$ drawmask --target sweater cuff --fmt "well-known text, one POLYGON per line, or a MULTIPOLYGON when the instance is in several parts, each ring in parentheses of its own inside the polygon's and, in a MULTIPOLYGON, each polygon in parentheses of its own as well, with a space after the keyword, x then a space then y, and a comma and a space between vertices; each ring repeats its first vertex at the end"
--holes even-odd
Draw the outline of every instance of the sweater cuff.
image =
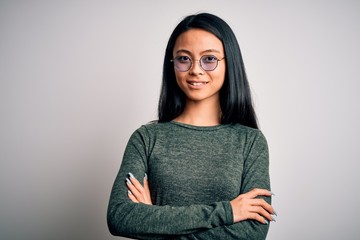
POLYGON ((226 219, 225 225, 230 225, 234 224, 233 213, 231 205, 229 201, 224 201, 223 204, 225 212, 225 221, 226 219))

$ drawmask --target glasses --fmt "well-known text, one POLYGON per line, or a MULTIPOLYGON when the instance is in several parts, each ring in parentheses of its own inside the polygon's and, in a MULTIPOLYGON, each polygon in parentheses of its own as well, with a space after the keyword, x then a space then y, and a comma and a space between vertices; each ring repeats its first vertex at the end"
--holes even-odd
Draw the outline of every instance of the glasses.
MULTIPOLYGON (((202 69, 206 71, 213 71, 218 66, 218 62, 224 59, 225 57, 218 59, 216 56, 212 55, 204 55, 198 60, 202 69)), ((192 59, 190 57, 186 56, 178 56, 171 60, 174 64, 175 69, 181 72, 186 72, 192 67, 193 63, 192 59)))

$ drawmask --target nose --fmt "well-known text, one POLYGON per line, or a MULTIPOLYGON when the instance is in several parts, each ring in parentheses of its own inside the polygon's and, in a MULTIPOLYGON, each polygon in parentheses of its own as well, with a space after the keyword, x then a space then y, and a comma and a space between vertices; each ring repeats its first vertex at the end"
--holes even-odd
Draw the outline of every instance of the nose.
POLYGON ((189 73, 192 75, 203 75, 204 71, 200 64, 200 60, 194 60, 192 63, 189 73))

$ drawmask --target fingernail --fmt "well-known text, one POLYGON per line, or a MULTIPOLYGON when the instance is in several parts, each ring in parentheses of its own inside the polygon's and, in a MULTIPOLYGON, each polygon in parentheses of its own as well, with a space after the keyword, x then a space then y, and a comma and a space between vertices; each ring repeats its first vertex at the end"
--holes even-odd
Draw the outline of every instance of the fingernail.
POLYGON ((268 220, 265 219, 265 223, 263 224, 268 225, 269 224, 268 220))
POLYGON ((146 173, 145 174, 145 179, 148 180, 148 177, 146 173))
POLYGON ((131 181, 127 178, 126 179, 127 184, 132 185, 131 181))
POLYGON ((273 215, 277 216, 277 214, 275 210, 274 209, 273 215))
POLYGON ((276 222, 276 220, 272 215, 272 221, 275 222, 276 222))
POLYGON ((270 191, 270 194, 274 196, 275 196, 275 193, 274 193, 270 191))
POLYGON ((129 173, 130 178, 134 178, 135 179, 134 175, 130 172, 129 173))
POLYGON ((128 195, 132 195, 132 193, 129 189, 128 191, 128 195))

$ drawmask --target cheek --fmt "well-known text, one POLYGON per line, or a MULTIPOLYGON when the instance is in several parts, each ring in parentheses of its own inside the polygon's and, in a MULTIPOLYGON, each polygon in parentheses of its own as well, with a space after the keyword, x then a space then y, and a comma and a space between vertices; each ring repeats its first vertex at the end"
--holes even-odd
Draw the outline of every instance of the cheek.
POLYGON ((212 79, 218 84, 216 85, 220 85, 222 86, 225 80, 225 71, 220 71, 218 72, 213 74, 212 79))
POLYGON ((175 77, 177 84, 181 87, 182 84, 185 77, 183 73, 175 73, 175 77))
POLYGON ((224 65, 221 69, 221 74, 224 79, 225 79, 226 71, 226 65, 224 65))
POLYGON ((222 82, 221 85, 223 85, 225 81, 226 73, 226 68, 225 67, 221 69, 223 71, 220 71, 219 76, 220 81, 222 82))

